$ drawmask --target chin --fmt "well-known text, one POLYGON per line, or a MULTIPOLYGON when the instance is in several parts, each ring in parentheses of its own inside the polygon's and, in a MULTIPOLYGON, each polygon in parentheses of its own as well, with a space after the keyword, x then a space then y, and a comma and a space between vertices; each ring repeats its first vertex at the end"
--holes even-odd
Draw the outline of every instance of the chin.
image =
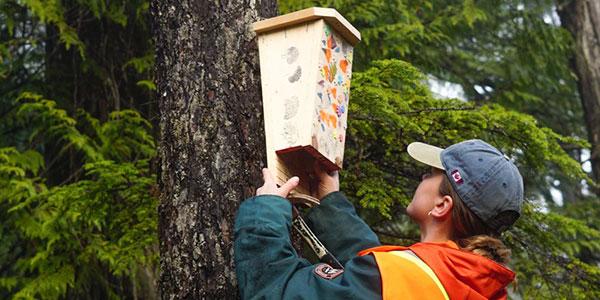
POLYGON ((406 209, 406 213, 412 220, 413 218, 413 213, 414 215, 413 209, 411 205, 412 204, 409 204, 406 209))
POLYGON ((412 204, 409 204, 406 209, 406 215, 414 222, 415 222, 419 223, 419 219, 420 221, 423 217, 421 213, 420 215, 419 212, 414 210, 416 209, 410 205, 412 204))

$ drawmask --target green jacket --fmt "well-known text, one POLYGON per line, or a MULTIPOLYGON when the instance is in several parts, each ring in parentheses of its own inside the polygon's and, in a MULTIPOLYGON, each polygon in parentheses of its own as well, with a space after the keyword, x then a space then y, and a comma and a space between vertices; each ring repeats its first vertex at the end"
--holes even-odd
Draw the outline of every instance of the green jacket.
POLYGON ((381 299, 381 278, 373 255, 355 256, 361 250, 381 245, 378 238, 363 220, 358 217, 353 206, 340 191, 328 195, 321 201, 321 205, 314 208, 305 216, 305 220, 315 234, 327 248, 344 266, 344 272, 332 279, 326 279, 315 270, 322 264, 313 264, 298 255, 292 246, 289 233, 291 227, 292 215, 291 204, 284 198, 272 195, 265 195, 249 198, 242 203, 236 216, 235 229, 235 260, 238 285, 243 299, 381 299))

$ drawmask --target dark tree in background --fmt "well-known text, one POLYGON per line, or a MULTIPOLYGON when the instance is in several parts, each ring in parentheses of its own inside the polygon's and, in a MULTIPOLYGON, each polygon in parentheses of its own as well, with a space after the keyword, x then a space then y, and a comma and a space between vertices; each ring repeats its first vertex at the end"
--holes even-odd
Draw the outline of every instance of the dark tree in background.
MULTIPOLYGON (((591 144, 591 161, 594 179, 596 182, 600 182, 600 1, 594 0, 563 0, 558 3, 558 11, 561 19, 562 25, 572 33, 575 41, 575 49, 573 65, 578 77, 578 87, 584 111, 585 119, 589 140, 591 144)), ((600 191, 596 192, 600 195, 600 191)))
POLYGON ((258 175, 265 160, 264 138, 257 44, 249 26, 252 22, 277 15, 277 6, 274 0, 254 2, 228 1, 190 1, 158 0, 151 3, 156 50, 156 77, 160 116, 160 134, 159 155, 161 160, 159 226, 161 265, 160 287, 162 298, 220 299, 237 297, 237 289, 233 261, 233 219, 240 201, 253 193, 260 181, 258 175))
MULTIPOLYGON (((156 299, 160 280, 163 298, 225 299, 237 297, 232 261, 232 218, 240 201, 261 184, 259 173, 264 159, 257 53, 254 37, 247 27, 254 21, 276 15, 273 1, 168 2, 155 0, 150 11, 150 0, 113 0, 43 1, 1 0, 0 5, 0 299, 156 299), (159 221, 159 180, 163 190, 159 221), (158 281, 160 247, 163 275, 158 281), (163 133, 160 148, 156 147, 159 130, 163 133), (164 164, 160 178, 158 152, 164 164), (155 55, 159 79, 155 82, 155 55)), ((514 297, 529 299, 600 299, 600 198, 582 191, 582 181, 593 182, 581 167, 581 152, 592 144, 592 164, 598 178, 598 37, 598 0, 510 0, 498 1, 440 0, 278 0, 281 14, 312 6, 334 7, 361 31, 363 39, 355 50, 350 111, 342 189, 385 242, 407 245, 420 235, 403 214, 423 169, 406 154, 405 147, 416 139, 444 146, 472 137, 486 139, 515 159, 524 176, 528 200, 521 219, 503 240, 513 249, 512 267, 520 275, 514 297), (462 86, 466 101, 437 99, 430 94, 428 76, 462 86), (553 198, 553 188, 563 193, 562 205, 553 198), (562 23, 552 17, 558 9, 562 23)))

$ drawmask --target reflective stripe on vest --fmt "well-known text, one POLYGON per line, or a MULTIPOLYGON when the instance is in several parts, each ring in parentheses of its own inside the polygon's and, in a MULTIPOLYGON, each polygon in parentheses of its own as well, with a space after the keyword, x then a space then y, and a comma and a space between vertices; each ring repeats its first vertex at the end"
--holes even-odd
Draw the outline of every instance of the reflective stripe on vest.
POLYGON ((449 298, 443 286, 431 268, 415 255, 407 251, 392 251, 388 252, 371 252, 374 256, 378 265, 381 277, 382 287, 382 297, 384 300, 393 299, 431 299, 433 300, 442 299, 448 300, 449 298))

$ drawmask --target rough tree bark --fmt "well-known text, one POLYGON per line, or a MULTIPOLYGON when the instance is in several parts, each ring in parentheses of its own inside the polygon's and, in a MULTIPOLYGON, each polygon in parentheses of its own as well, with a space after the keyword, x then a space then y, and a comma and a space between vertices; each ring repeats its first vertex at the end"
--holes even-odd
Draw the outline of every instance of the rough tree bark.
POLYGON ((265 161, 264 135, 257 44, 249 26, 252 22, 277 15, 276 0, 248 1, 236 1, 152 0, 151 7, 156 48, 156 69, 160 116, 160 135, 159 154, 161 159, 159 225, 161 264, 160 288, 162 299, 229 299, 238 297, 233 262, 233 218, 240 201, 253 194, 261 183, 260 170, 265 161))
MULTIPOLYGON (((596 182, 600 184, 600 1, 596 0, 562 0, 557 3, 558 11, 562 25, 573 34, 575 42, 575 53, 573 65, 578 77, 578 87, 584 110, 586 125, 588 132, 588 137, 592 146, 591 153, 591 161, 593 173, 593 177, 596 182)), ((595 192, 600 195, 600 191, 595 192)))

